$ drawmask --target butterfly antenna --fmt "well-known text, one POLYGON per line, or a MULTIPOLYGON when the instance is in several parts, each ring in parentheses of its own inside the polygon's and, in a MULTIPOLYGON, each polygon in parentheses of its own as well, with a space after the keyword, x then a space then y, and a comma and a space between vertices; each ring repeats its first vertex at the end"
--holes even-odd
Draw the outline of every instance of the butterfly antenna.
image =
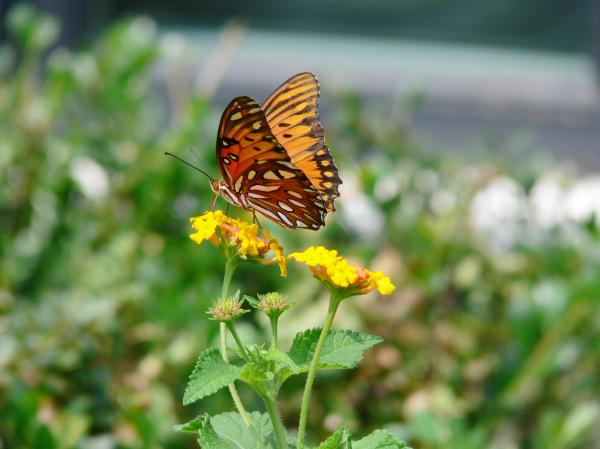
POLYGON ((188 162, 181 158, 169 152, 165 152, 165 155, 171 156, 175 158, 181 162, 189 166, 203 174, 207 177, 212 181, 215 179, 201 169, 188 162))

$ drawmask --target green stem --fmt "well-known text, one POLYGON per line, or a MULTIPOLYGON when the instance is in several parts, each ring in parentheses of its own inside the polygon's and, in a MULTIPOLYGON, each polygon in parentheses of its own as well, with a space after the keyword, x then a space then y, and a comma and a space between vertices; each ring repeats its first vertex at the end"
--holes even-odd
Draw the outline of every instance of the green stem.
POLYGON ((310 398, 319 360, 324 346, 325 341, 342 298, 332 290, 328 310, 312 360, 310 365, 304 390, 301 408, 297 439, 297 449, 302 449, 304 446, 304 439, 307 421, 310 398))
POLYGON ((237 266, 237 262, 230 257, 228 257, 226 262, 222 290, 221 297, 223 298, 227 297, 231 280, 237 266))
MULTIPOLYGON (((228 387, 233 401, 246 427, 253 429, 252 424, 248 413, 242 403, 234 383, 228 384, 228 387)), ((228 257, 226 262, 225 269, 222 292, 222 296, 223 298, 227 296, 231 280, 236 267, 236 261, 229 257, 228 257)), ((220 323, 220 348, 222 357, 225 362, 228 362, 227 349, 227 342, 226 338, 227 332, 227 328, 224 323, 220 323)))
POLYGON ((247 352, 240 339, 236 329, 232 322, 228 321, 226 324, 235 341, 238 346, 241 355, 244 360, 249 360, 249 357, 247 352))
POLYGON ((287 449, 286 433, 283 425, 281 417, 274 398, 270 395, 266 394, 260 395, 265 403, 266 407, 274 428, 277 444, 279 449, 287 449))
POLYGON ((278 334, 278 317, 271 317, 270 320, 272 336, 271 343, 271 348, 276 350, 277 346, 278 334))

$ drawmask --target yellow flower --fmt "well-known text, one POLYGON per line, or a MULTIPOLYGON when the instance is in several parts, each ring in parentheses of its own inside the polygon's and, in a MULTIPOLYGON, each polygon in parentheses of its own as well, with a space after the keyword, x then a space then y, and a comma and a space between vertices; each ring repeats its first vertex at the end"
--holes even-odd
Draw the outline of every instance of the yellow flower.
POLYGON ((371 282, 374 288, 376 288, 381 294, 388 295, 392 293, 396 288, 391 281, 389 277, 388 277, 381 271, 372 272, 367 270, 371 282))
POLYGON ((245 225, 238 227, 239 231, 237 235, 237 239, 239 243, 239 251, 241 255, 248 256, 246 255, 254 256, 258 256, 260 250, 264 249, 267 245, 265 241, 257 239, 258 225, 253 224, 251 225, 245 225))
POLYGON ((264 229, 263 233, 269 242, 269 248, 273 251, 274 255, 273 260, 278 263, 281 275, 284 277, 287 277, 287 259, 283 251, 283 247, 281 245, 277 240, 272 238, 266 229, 264 229))
POLYGON ((310 247, 302 253, 292 253, 288 257, 308 266, 316 277, 330 286, 336 288, 340 289, 345 296, 364 294, 376 289, 382 294, 387 295, 393 292, 395 288, 390 279, 382 271, 372 272, 362 267, 350 264, 346 259, 338 255, 337 251, 327 249, 321 246, 317 247, 310 247))
POLYGON ((197 244, 207 241, 226 250, 228 254, 232 254, 242 259, 265 264, 278 263, 282 277, 287 275, 286 259, 283 253, 283 249, 279 242, 270 236, 266 230, 260 229, 257 224, 251 224, 244 221, 226 216, 221 210, 209 211, 199 216, 189 219, 195 232, 188 236, 197 244), (270 258, 265 257, 271 250, 274 255, 270 258))
POLYGON ((213 212, 208 212, 200 216, 190 218, 190 222, 192 226, 197 232, 190 234, 190 238, 197 244, 201 244, 205 240, 211 240, 215 235, 217 227, 224 223, 226 217, 224 215, 220 210, 213 212))

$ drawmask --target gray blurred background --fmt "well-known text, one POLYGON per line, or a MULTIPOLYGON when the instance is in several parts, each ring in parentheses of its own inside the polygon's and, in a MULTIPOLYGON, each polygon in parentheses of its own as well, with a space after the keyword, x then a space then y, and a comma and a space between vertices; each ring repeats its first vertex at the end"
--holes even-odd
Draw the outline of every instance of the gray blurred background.
MULTIPOLYGON (((309 70, 325 76, 321 83, 331 83, 343 89, 355 89, 373 100, 403 95, 407 92, 427 92, 415 112, 411 132, 427 137, 431 147, 441 151, 468 151, 483 141, 519 149, 542 148, 554 154, 558 160, 574 160, 587 170, 600 169, 600 111, 598 91, 600 48, 600 1, 587 0, 483 1, 475 0, 345 1, 342 8, 336 0, 305 1, 299 9, 294 3, 271 0, 214 2, 189 0, 176 2, 129 0, 36 0, 35 4, 60 16, 65 24, 60 43, 78 47, 90 41, 98 31, 111 20, 128 15, 145 14, 155 19, 163 32, 178 31, 193 50, 188 56, 192 70, 202 70, 193 63, 207 60, 214 48, 223 25, 235 21, 244 25, 234 54, 229 55, 231 64, 214 95, 219 102, 236 95, 247 94, 262 98, 284 79, 296 71, 309 70)), ((0 9, 5 12, 14 1, 2 0, 0 9)), ((327 101, 322 114, 327 117, 327 101)))

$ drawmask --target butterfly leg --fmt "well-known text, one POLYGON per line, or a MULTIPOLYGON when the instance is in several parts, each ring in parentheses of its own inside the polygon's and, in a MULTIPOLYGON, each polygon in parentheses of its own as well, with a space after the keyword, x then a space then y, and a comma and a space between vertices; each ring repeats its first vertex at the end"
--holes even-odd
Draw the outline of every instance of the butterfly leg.
POLYGON ((214 209, 218 196, 217 194, 213 192, 211 196, 211 200, 209 209, 207 210, 211 211, 214 209))
POLYGON ((229 210, 230 204, 228 203, 226 204, 226 208, 225 215, 228 216, 229 216, 229 210))
POLYGON ((256 211, 253 209, 251 209, 253 216, 253 223, 257 224, 260 230, 261 228, 262 230, 262 225, 260 223, 256 214, 256 211))

